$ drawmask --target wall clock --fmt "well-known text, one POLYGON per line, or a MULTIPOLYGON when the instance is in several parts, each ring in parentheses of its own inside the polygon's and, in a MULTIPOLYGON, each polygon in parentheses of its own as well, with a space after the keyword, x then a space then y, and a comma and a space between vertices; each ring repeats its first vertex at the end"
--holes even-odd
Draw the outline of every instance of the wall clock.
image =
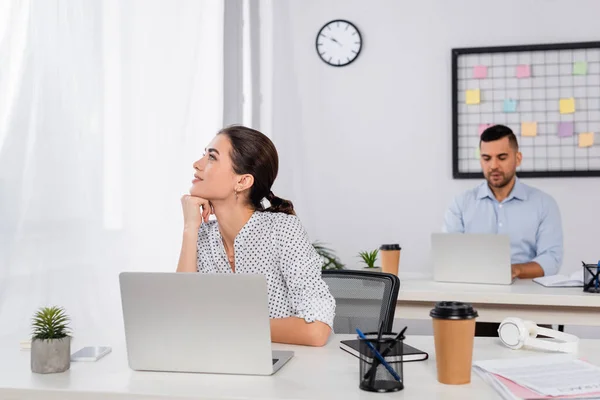
POLYGON ((349 65, 357 58, 361 51, 362 45, 362 38, 360 32, 354 24, 346 20, 334 20, 325 24, 318 33, 316 39, 316 49, 319 56, 323 61, 329 65, 337 67, 341 67, 349 65))

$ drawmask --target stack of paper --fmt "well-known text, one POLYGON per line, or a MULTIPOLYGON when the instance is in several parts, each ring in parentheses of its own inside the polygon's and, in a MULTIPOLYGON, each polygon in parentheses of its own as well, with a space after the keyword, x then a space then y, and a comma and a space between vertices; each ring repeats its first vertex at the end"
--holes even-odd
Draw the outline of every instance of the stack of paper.
POLYGON ((573 355, 561 354, 529 357, 523 358, 494 360, 474 362, 473 369, 481 378, 497 390, 503 399, 538 399, 571 398, 583 399, 600 398, 600 368, 581 360, 576 359, 573 355))
POLYGON ((582 287, 584 283, 583 268, 582 268, 568 276, 562 275, 554 275, 535 278, 534 277, 533 281, 547 287, 582 287))

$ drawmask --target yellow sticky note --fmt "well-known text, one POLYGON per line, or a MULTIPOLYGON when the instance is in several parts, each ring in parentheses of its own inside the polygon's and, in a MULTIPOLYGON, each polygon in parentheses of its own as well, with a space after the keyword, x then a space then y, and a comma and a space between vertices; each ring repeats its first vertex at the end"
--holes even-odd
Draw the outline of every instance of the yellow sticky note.
POLYGON ((591 147, 594 143, 594 133, 592 132, 588 132, 586 133, 580 133, 578 139, 579 148, 580 147, 591 147))
POLYGON ((537 136, 537 122, 523 122, 521 126, 521 136, 523 136, 532 137, 537 136))
POLYGON ((466 93, 466 104, 479 104, 480 102, 480 89, 473 89, 471 90, 467 90, 466 93))
POLYGON ((575 111, 575 102, 574 98, 570 98, 560 99, 560 112, 561 114, 565 114, 574 113, 575 111))

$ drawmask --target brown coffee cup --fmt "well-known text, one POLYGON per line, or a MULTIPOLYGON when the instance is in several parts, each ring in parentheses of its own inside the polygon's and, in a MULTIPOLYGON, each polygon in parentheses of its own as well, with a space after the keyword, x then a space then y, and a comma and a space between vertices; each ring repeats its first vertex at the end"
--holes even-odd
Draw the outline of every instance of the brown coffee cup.
POLYGON ((438 302, 429 314, 433 319, 433 326, 437 372, 437 378, 440 383, 455 385, 470 383, 471 379, 472 358, 475 327, 475 323, 478 313, 470 304, 457 302, 438 302))
POLYGON ((385 244, 380 246, 381 266, 381 271, 385 273, 390 273, 398 276, 399 263, 401 247, 397 244, 385 244))

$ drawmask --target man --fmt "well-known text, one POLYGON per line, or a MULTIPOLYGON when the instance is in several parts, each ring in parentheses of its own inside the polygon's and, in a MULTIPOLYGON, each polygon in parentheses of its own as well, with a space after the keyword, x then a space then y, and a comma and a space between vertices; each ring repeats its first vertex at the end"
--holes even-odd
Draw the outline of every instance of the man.
MULTIPOLYGON (((521 164, 522 156, 519 150, 516 137, 510 128, 502 125, 496 125, 486 129, 482 134, 480 140, 480 162, 486 181, 455 198, 445 215, 444 231, 451 233, 485 233, 508 234, 510 238, 512 273, 513 278, 529 279, 547 275, 556 275, 562 262, 563 252, 562 224, 558 205, 551 196, 519 181, 516 176, 516 169, 521 164)), ((498 325, 483 327, 482 323, 478 326, 479 333, 483 335, 493 329, 494 336, 498 325)))

